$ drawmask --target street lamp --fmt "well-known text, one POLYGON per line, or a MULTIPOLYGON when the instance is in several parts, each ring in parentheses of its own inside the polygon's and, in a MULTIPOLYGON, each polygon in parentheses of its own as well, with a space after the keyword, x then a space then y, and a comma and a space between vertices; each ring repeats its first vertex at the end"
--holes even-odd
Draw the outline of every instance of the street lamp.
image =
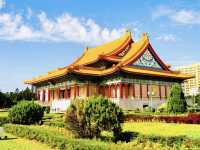
POLYGON ((148 91, 147 93, 150 98, 151 110, 152 112, 152 96, 156 95, 155 94, 154 91, 148 91))

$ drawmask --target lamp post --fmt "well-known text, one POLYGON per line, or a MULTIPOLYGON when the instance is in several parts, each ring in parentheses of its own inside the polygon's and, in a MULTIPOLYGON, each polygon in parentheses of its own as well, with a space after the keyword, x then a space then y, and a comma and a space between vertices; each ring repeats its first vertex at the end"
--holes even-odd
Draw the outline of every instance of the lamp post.
POLYGON ((151 110, 152 112, 152 96, 156 95, 155 94, 154 91, 148 91, 147 93, 150 98, 151 110))

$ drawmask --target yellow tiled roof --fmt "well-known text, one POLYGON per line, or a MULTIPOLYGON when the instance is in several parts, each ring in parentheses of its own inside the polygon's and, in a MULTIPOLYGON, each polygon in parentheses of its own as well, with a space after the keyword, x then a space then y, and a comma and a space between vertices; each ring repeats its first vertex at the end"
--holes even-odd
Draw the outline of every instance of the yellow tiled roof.
POLYGON ((193 75, 189 74, 184 74, 179 72, 173 71, 165 71, 153 70, 138 68, 134 67, 124 66, 125 67, 121 67, 121 71, 122 70, 126 72, 138 74, 148 75, 155 76, 164 77, 168 77, 180 79, 186 79, 193 78, 193 75))
POLYGON ((75 63, 73 64, 76 65, 83 65, 93 62, 98 59, 100 55, 105 55, 112 54, 112 52, 116 51, 125 44, 131 40, 131 33, 127 31, 123 36, 118 39, 115 40, 102 45, 98 46, 94 48, 88 48, 84 53, 80 59, 75 63))
POLYGON ((30 80, 25 80, 24 83, 27 84, 32 84, 36 83, 50 79, 62 76, 68 73, 68 68, 64 68, 66 69, 59 69, 52 71, 48 72, 48 74, 42 75, 34 78, 30 80))
POLYGON ((139 41, 136 42, 131 44, 130 50, 128 52, 122 59, 121 62, 123 65, 124 66, 128 64, 130 62, 136 58, 137 58, 140 53, 141 52, 142 52, 149 43, 149 41, 147 35, 148 34, 143 34, 139 41))
POLYGON ((116 67, 112 67, 108 69, 95 69, 87 67, 81 67, 83 68, 75 69, 72 71, 79 74, 89 75, 94 76, 98 76, 110 74, 116 71, 118 69, 116 67))

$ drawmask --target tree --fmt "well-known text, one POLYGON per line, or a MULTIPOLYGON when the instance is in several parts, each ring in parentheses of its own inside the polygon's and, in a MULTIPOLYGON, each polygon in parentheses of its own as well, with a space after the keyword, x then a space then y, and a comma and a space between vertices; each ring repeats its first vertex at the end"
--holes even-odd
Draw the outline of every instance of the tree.
POLYGON ((186 111, 187 105, 184 95, 184 93, 183 93, 180 85, 176 83, 176 84, 173 85, 170 92, 170 96, 168 100, 167 107, 168 112, 173 113, 182 113, 186 111))
POLYGON ((108 131, 112 131, 115 139, 116 140, 118 139, 122 129, 121 128, 121 124, 123 121, 123 113, 121 109, 114 103, 102 97, 92 97, 82 100, 74 100, 73 102, 67 110, 65 118, 66 125, 67 129, 69 129, 78 137, 87 137, 91 138, 95 137, 99 138, 101 131, 105 130, 108 131))
POLYGON ((200 105, 200 94, 199 94, 195 96, 195 103, 197 103, 199 107, 200 105))
POLYGON ((8 107, 12 105, 12 102, 7 93, 4 93, 0 91, 0 108, 3 108, 8 107))

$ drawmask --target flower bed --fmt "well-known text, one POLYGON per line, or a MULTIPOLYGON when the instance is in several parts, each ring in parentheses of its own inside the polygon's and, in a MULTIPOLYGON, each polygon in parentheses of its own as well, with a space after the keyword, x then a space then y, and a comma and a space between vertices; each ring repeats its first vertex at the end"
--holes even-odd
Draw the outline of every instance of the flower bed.
POLYGON ((195 124, 200 124, 200 114, 192 113, 189 114, 184 116, 162 116, 146 115, 136 115, 134 114, 126 115, 124 119, 126 123, 127 122, 131 122, 144 121, 159 121, 169 123, 178 123, 195 124))

